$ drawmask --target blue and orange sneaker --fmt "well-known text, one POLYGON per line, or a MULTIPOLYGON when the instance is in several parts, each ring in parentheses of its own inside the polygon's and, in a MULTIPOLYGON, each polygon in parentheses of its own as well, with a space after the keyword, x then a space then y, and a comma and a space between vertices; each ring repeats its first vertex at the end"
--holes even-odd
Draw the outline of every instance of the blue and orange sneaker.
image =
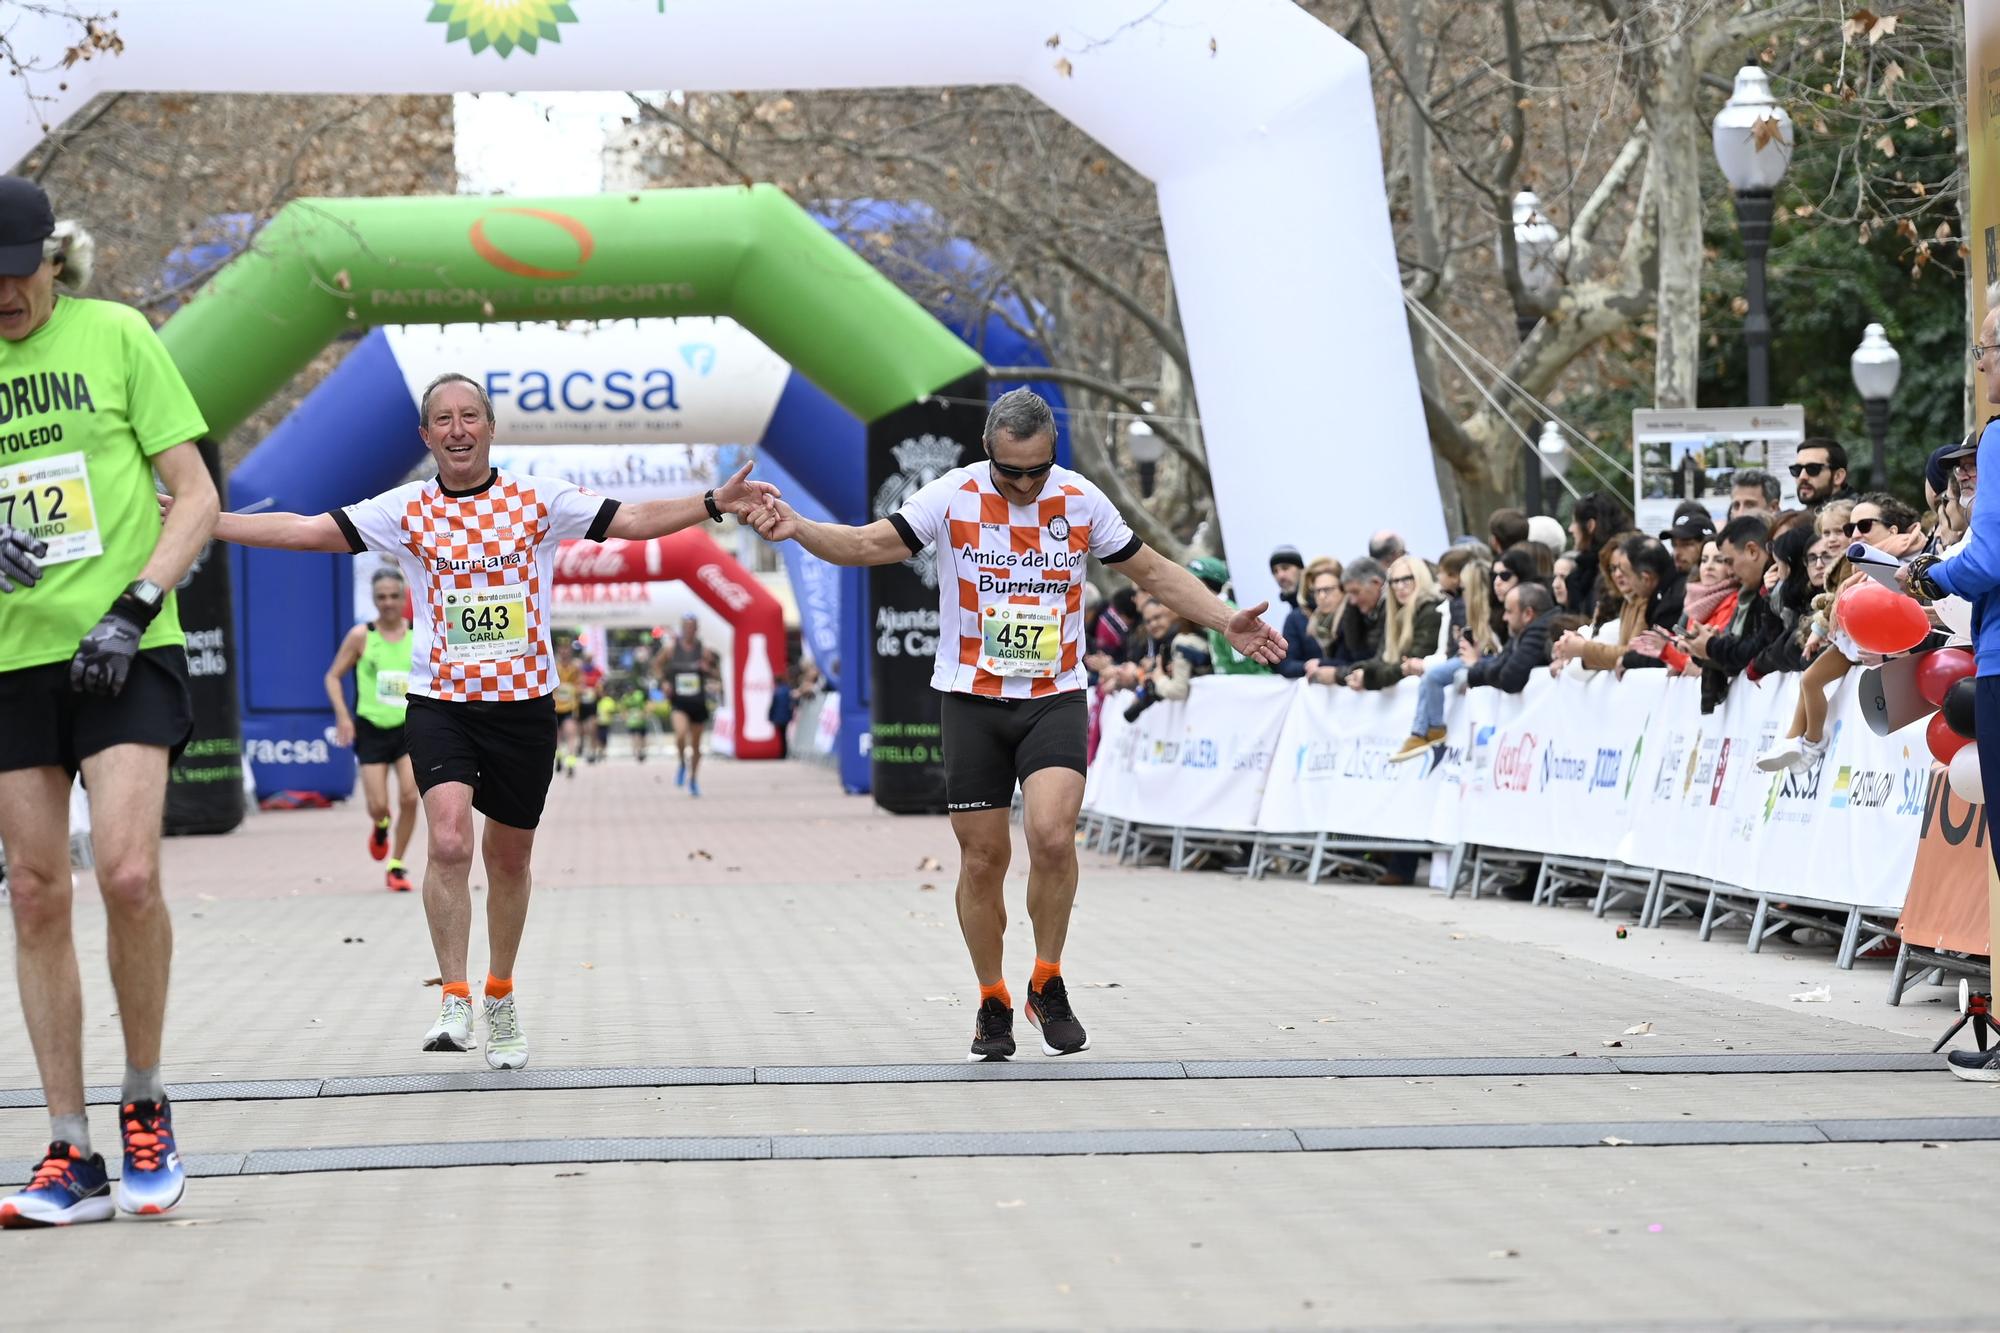
POLYGON ((52 1142, 26 1189, 0 1200, 0 1228, 19 1229, 59 1226, 110 1220, 114 1213, 111 1188, 101 1154, 86 1154, 64 1141, 52 1142))
POLYGON ((118 1210, 132 1215, 156 1215, 166 1213, 181 1201, 185 1185, 185 1176, 175 1143, 169 1104, 165 1100, 124 1103, 119 1112, 124 1145, 123 1166, 115 1197, 118 1210))

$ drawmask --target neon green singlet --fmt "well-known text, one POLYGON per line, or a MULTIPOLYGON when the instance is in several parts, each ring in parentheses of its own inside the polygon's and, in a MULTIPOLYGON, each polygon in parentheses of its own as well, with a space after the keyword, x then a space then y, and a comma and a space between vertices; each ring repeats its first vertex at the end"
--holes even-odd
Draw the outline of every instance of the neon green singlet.
POLYGON ((402 637, 394 641, 387 640, 371 623, 366 632, 366 641, 356 666, 357 692, 356 714, 377 727, 393 730, 405 724, 406 694, 414 647, 414 635, 407 626, 402 637))

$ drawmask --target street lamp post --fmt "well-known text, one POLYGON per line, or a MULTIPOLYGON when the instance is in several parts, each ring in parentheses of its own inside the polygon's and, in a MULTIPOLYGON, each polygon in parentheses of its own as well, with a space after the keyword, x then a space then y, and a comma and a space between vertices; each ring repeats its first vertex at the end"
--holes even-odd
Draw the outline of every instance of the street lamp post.
MULTIPOLYGON (((1516 309, 1517 335, 1525 342, 1559 298, 1563 278, 1556 258, 1561 234, 1542 212, 1541 201, 1533 190, 1517 192, 1512 203, 1512 227, 1516 265, 1524 300, 1516 309)), ((1540 513, 1543 506, 1543 474, 1536 448, 1523 448, 1523 487, 1529 515, 1540 513)))
MULTIPOLYGON (((1157 465, 1164 456, 1166 446, 1143 417, 1134 417, 1127 429, 1127 446, 1136 466, 1140 491, 1143 498, 1151 499, 1156 485, 1157 465)), ((1152 403, 1144 403, 1144 409, 1149 412, 1153 410, 1152 403)))
POLYGON ((1773 213, 1773 193, 1788 166, 1793 148, 1793 126, 1788 114, 1772 95, 1767 74, 1753 59, 1737 71, 1731 97, 1712 122, 1713 145, 1717 160, 1735 195, 1746 265, 1745 296, 1749 307, 1743 325, 1747 356, 1748 406, 1761 406, 1770 404, 1769 348, 1770 332, 1765 283, 1765 264, 1773 213))
POLYGON ((1885 486, 1887 477, 1886 444, 1889 404, 1900 379, 1900 355, 1888 340, 1882 324, 1870 323, 1865 328, 1862 341, 1850 358, 1851 379, 1863 399, 1865 417, 1872 444, 1871 485, 1878 490, 1885 486))

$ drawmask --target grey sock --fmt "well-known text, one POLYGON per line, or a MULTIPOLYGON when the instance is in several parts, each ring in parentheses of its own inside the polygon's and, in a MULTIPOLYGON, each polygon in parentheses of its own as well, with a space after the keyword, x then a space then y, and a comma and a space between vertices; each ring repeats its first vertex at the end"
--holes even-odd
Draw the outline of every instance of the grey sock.
POLYGON ((142 1100, 160 1102, 165 1101, 165 1092, 158 1065, 143 1070, 127 1064, 121 1089, 121 1104, 142 1100))
POLYGON ((51 1140, 69 1143, 87 1156, 91 1153, 90 1134, 86 1115, 82 1113, 51 1116, 51 1140))

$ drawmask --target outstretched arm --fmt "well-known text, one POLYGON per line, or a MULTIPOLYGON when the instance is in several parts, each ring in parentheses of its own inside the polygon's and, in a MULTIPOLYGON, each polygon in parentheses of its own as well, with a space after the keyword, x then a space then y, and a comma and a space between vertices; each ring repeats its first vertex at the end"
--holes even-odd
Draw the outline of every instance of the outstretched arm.
POLYGON ((1142 544, 1138 552, 1119 565, 1120 571, 1185 619, 1202 627, 1222 632, 1237 651, 1266 665, 1275 665, 1286 656, 1286 643, 1282 635, 1259 618, 1268 606, 1268 602, 1240 610, 1230 607, 1185 568, 1166 559, 1150 547, 1142 544))
POLYGON ((751 509, 746 520, 767 541, 795 540, 805 549, 829 563, 846 566, 869 566, 891 564, 906 560, 916 553, 890 520, 879 520, 862 527, 810 521, 773 497, 751 509))
MULTIPOLYGON (((347 537, 330 514, 303 515, 294 513, 238 514, 224 512, 217 518, 213 533, 214 539, 252 547, 334 553, 350 553, 353 549, 347 537)), ((172 511, 172 497, 161 496, 163 512, 172 511)))
MULTIPOLYGON (((691 496, 621 504, 606 531, 608 537, 632 540, 644 540, 668 535, 711 520, 703 497, 691 496)), ((721 486, 714 489, 718 509, 743 517, 753 505, 776 500, 780 491, 769 483, 746 480, 753 464, 745 463, 721 486)))

